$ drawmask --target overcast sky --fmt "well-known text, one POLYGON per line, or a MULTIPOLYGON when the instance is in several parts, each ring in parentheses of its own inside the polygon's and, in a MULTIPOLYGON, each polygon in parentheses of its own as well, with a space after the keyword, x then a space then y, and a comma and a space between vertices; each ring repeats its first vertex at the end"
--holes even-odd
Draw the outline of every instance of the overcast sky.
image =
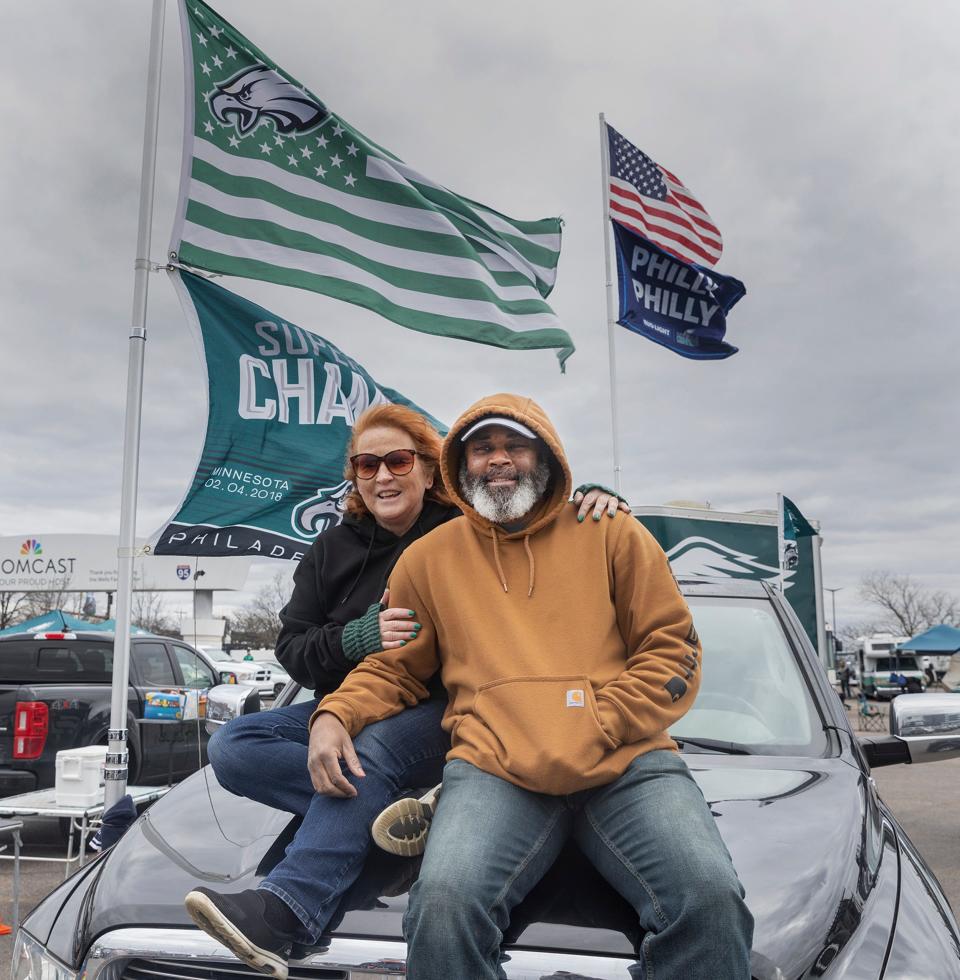
MULTIPOLYGON (((729 317, 727 337, 741 352, 725 362, 690 362, 619 328, 616 343, 625 491, 634 506, 698 499, 725 511, 771 507, 782 490, 823 527, 823 584, 836 588, 839 623, 867 613, 855 594, 860 575, 875 568, 910 574, 927 586, 960 594, 960 529, 958 440, 960 345, 955 235, 960 223, 960 11, 944 3, 791 2, 583 4, 489 0, 480 5, 221 1, 219 9, 238 29, 361 131, 449 188, 518 218, 564 217, 564 244, 552 304, 578 347, 562 377, 551 351, 516 353, 416 334, 359 309, 310 293, 233 279, 228 287, 335 342, 380 380, 449 422, 474 399, 501 389, 529 393, 556 419, 578 479, 613 480, 603 276, 598 113, 695 191, 723 232, 725 251, 717 269, 744 280, 748 293, 729 317)), ((120 463, 151 4, 146 0, 70 4, 36 0, 1 8, 7 45, 0 67, 0 277, 2 364, 0 391, 0 535, 118 530, 120 463)), ((148 534, 171 516, 193 474, 206 423, 202 366, 169 282, 155 274, 150 289, 137 531, 148 534)), ((180 168, 183 86, 177 7, 168 0, 152 258, 163 261, 173 223, 180 168)), ((275 567, 260 563, 250 584, 267 581, 275 567)), ((244 599, 218 592, 217 607, 244 599)))

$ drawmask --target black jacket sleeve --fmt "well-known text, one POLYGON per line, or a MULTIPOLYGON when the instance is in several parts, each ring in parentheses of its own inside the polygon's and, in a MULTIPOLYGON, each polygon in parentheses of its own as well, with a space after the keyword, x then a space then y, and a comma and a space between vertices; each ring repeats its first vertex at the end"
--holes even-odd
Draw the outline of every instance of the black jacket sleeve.
POLYGON ((290 601, 279 614, 282 626, 276 645, 276 657, 293 679, 305 687, 318 691, 332 691, 355 665, 344 656, 341 640, 344 625, 329 620, 316 562, 315 549, 311 549, 300 562, 294 575, 294 588, 290 601))

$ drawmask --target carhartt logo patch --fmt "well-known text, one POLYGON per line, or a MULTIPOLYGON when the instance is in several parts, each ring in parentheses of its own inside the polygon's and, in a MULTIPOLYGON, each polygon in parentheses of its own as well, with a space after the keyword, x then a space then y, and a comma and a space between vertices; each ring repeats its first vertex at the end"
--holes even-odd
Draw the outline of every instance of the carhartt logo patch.
POLYGON ((574 689, 566 691, 566 707, 576 707, 581 708, 585 706, 585 695, 583 689, 574 689))

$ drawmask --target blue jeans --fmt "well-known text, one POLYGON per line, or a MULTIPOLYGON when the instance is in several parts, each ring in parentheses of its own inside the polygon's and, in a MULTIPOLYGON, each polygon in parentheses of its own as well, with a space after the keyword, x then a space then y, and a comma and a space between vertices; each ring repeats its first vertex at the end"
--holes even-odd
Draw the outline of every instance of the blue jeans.
POLYGON ((665 980, 749 980, 753 919, 743 900, 744 892, 705 800, 681 757, 671 751, 654 751, 635 759, 620 778, 606 786, 561 797, 531 793, 456 758, 444 767, 443 787, 419 877, 412 890, 403 926, 408 945, 407 980, 498 980, 502 936, 514 907, 547 871, 570 835, 602 875, 634 908, 646 933, 639 951, 641 976, 665 980))
POLYGON ((447 702, 427 701, 364 729, 353 742, 366 776, 360 780, 344 770, 348 779, 357 787, 358 795, 350 800, 318 795, 313 788, 307 766, 308 742, 307 723, 317 704, 316 700, 239 717, 218 731, 209 742, 208 755, 219 783, 230 792, 303 817, 303 821, 283 858, 257 886, 276 894, 293 910, 305 928, 298 941, 309 946, 317 941, 345 892, 357 878, 372 845, 369 828, 374 818, 406 787, 432 786, 440 781, 450 737, 439 727, 447 702))

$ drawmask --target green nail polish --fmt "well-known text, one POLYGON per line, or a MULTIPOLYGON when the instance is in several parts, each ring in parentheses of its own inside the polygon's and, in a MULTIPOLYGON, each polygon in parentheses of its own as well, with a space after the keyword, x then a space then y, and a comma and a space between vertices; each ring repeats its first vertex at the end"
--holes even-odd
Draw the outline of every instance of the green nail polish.
POLYGON ((600 514, 594 513, 593 517, 594 521, 599 521, 601 516, 600 514))
POLYGON ((415 611, 411 610, 410 609, 407 613, 407 615, 411 618, 415 616, 415 611))
POLYGON ((577 519, 579 521, 578 522, 582 523, 584 519, 584 515, 578 515, 577 519))
POLYGON ((418 632, 412 632, 409 637, 411 639, 416 639, 418 634, 416 633, 418 632))
POLYGON ((406 644, 406 640, 401 640, 400 643, 401 647, 402 646, 406 644))
POLYGON ((412 627, 413 629, 418 631, 422 628, 420 623, 414 623, 412 627))

